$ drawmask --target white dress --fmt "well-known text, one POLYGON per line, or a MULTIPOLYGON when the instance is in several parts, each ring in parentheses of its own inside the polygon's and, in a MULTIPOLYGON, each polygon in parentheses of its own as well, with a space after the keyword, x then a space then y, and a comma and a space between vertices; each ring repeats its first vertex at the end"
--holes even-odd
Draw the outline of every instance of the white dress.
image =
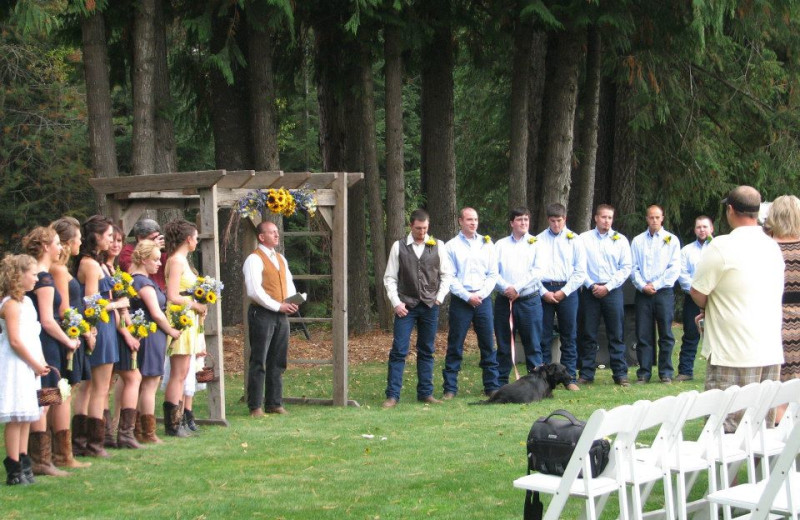
MULTIPOLYGON (((17 422, 31 422, 39 419, 41 411, 38 405, 37 390, 41 388, 41 381, 27 363, 21 359, 11 347, 8 336, 5 319, 0 318, 0 325, 2 329, 0 336, 0 423, 17 422)), ((36 311, 29 297, 24 296, 20 309, 19 328, 25 347, 29 349, 34 358, 44 359, 39 335, 41 328, 36 311)), ((0 304, 1 310, 10 297, 5 297, 0 304)))

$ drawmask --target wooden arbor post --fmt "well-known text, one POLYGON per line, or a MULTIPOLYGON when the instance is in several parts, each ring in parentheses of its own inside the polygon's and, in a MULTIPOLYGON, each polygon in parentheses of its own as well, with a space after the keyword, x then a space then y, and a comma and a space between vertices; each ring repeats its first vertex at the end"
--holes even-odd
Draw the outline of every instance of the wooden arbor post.
MULTIPOLYGON (((331 230, 333 251, 333 314, 331 318, 333 334, 333 399, 304 399, 304 401, 343 406, 353 402, 348 401, 347 312, 347 187, 363 179, 363 173, 298 173, 212 170, 97 179, 89 180, 99 198, 105 200, 109 215, 127 234, 146 209, 199 209, 198 220, 200 244, 199 250, 205 275, 219 278, 220 268, 219 258, 218 211, 221 207, 231 207, 251 190, 275 187, 297 188, 306 186, 317 191, 319 213, 331 230)), ((210 306, 205 325, 207 352, 212 357, 218 381, 208 385, 209 420, 204 422, 226 425, 223 344, 221 314, 218 305, 224 305, 225 299, 238 295, 225 295, 217 306, 210 306)))

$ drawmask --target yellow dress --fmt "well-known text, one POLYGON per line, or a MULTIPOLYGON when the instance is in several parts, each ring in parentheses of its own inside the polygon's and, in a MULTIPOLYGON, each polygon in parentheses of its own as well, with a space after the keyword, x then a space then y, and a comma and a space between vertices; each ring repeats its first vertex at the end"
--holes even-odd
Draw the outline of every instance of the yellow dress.
MULTIPOLYGON (((176 340, 168 336, 167 355, 193 355, 200 351, 200 343, 199 320, 195 311, 191 310, 186 315, 192 319, 192 325, 184 330, 178 339, 176 340)), ((186 259, 182 258, 184 265, 180 280, 179 287, 181 293, 189 292, 196 282, 197 277, 191 269, 186 259)), ((169 273, 166 277, 169 284, 169 273)), ((204 336, 201 341, 204 345, 204 336)))

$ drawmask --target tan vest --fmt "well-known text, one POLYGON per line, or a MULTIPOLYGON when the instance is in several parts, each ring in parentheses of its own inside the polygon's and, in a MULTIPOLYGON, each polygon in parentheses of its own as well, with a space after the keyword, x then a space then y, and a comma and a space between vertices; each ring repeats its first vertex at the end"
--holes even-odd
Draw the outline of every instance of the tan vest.
POLYGON ((276 255, 279 267, 277 269, 267 255, 259 247, 253 252, 261 258, 263 264, 262 277, 262 287, 269 296, 280 303, 283 302, 287 295, 287 285, 285 273, 285 265, 282 256, 276 252, 276 255))

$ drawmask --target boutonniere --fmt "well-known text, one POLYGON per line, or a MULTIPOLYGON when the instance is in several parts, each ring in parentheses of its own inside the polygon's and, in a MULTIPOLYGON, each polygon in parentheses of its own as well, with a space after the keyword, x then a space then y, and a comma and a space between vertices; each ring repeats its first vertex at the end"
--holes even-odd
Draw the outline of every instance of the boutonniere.
POLYGON ((617 232, 615 232, 614 235, 611 236, 612 241, 618 241, 621 237, 621 235, 617 232))
POLYGON ((425 245, 430 246, 435 246, 437 243, 436 239, 432 236, 429 236, 428 240, 425 241, 425 245))
POLYGON ((483 237, 484 243, 490 243, 491 241, 491 237, 488 235, 484 235, 483 237))
POLYGON ((671 242, 672 237, 671 235, 667 235, 663 240, 665 244, 670 244, 671 242))
POLYGON ((713 238, 710 234, 705 240, 706 245, 707 244, 711 242, 713 238))
POLYGON ((535 237, 531 237, 526 241, 530 244, 533 244, 537 242, 537 238, 535 237))
POLYGON ((576 235, 572 232, 570 231, 571 232, 567 232, 566 237, 569 241, 570 240, 574 239, 576 235))

